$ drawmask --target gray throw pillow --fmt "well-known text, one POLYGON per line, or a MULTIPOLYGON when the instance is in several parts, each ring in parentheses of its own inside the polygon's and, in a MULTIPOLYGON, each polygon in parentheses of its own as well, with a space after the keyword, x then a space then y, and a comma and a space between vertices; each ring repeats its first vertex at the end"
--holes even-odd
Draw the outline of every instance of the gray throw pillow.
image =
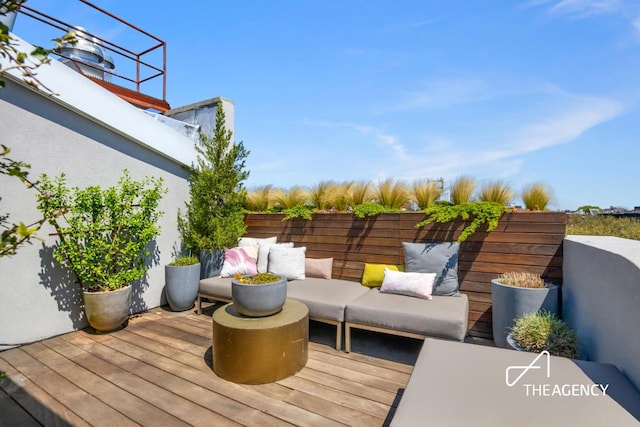
POLYGON ((433 290, 433 295, 448 296, 460 296, 457 268, 458 262, 459 243, 451 242, 429 243, 420 243, 402 242, 403 247, 405 264, 405 271, 409 272, 436 273, 436 277, 433 290))

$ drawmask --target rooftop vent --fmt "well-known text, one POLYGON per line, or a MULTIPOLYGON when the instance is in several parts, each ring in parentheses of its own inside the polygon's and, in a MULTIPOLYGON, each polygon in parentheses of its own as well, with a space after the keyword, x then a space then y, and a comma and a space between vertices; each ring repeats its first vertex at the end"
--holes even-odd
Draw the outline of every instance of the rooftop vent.
POLYGON ((113 70, 115 67, 112 57, 103 49, 98 44, 98 40, 93 37, 89 37, 85 28, 77 26, 69 28, 69 31, 74 31, 76 34, 77 44, 64 43, 57 52, 61 55, 60 61, 69 67, 85 75, 107 81, 111 81, 111 75, 109 72, 105 73, 105 69, 109 71, 113 70))

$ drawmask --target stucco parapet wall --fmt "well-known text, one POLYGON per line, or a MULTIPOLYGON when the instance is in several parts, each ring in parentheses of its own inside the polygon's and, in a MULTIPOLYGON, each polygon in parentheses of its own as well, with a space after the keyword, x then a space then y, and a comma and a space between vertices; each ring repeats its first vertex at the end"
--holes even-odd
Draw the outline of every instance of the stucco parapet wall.
POLYGON ((565 241, 570 241, 586 245, 614 254, 618 255, 626 259, 640 270, 640 241, 609 236, 585 236, 571 235, 565 237, 565 241))
MULTIPOLYGON (((142 110, 137 108, 75 71, 53 59, 50 64, 39 67, 37 73, 38 80, 55 94, 53 96, 42 90, 36 90, 41 96, 66 108, 108 129, 121 135, 132 142, 151 150, 181 165, 190 166, 195 163, 196 155, 193 141, 151 117, 142 110)), ((23 82, 21 72, 15 68, 6 72, 4 77, 35 90, 23 82)), ((30 53, 35 47, 14 34, 17 50, 30 53)))
POLYGON ((215 97, 209 99, 171 109, 165 112, 164 115, 170 116, 176 114, 197 109, 204 107, 216 105, 221 102, 226 102, 234 105, 234 101, 226 98, 220 97, 215 97))

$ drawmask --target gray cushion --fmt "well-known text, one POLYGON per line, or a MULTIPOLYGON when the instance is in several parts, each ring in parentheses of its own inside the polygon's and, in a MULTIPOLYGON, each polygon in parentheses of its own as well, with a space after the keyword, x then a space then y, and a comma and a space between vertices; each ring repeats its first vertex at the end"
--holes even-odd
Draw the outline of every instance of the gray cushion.
MULTIPOLYGON (((529 353, 483 346, 427 339, 424 344, 392 421, 391 426, 406 427, 430 425, 439 426, 494 426, 507 425, 530 426, 637 426, 640 415, 640 395, 626 378, 612 365, 574 360, 552 356, 549 361, 550 377, 546 377, 546 363, 541 358, 536 365, 542 368, 528 370, 516 384, 510 387, 506 385, 506 369, 510 366, 529 366, 537 355, 529 353), (577 384, 581 385, 608 384, 607 395, 574 397, 570 396, 527 396, 525 384, 548 384, 553 385, 577 384)), ((514 370, 509 381, 513 382, 523 370, 514 370)))
POLYGON ((347 322, 355 323, 435 337, 462 341, 466 335, 468 316, 468 299, 465 294, 459 297, 441 296, 433 296, 433 300, 424 299, 393 294, 381 293, 378 288, 373 288, 359 298, 347 304, 345 317, 347 322))
POLYGON ((199 285, 199 293, 207 295, 213 298, 219 298, 229 300, 232 298, 231 293, 231 283, 232 277, 212 277, 200 280, 199 285))
POLYGON ((405 271, 410 272, 437 273, 433 290, 433 295, 459 296, 459 286, 457 270, 458 262, 459 243, 451 242, 447 242, 435 243, 431 242, 425 243, 418 243, 402 242, 403 247, 405 264, 405 271))
POLYGON ((356 282, 334 279, 307 278, 304 280, 293 280, 288 283, 287 297, 300 301, 308 306, 310 316, 343 322, 345 306, 349 303, 370 290, 356 282))

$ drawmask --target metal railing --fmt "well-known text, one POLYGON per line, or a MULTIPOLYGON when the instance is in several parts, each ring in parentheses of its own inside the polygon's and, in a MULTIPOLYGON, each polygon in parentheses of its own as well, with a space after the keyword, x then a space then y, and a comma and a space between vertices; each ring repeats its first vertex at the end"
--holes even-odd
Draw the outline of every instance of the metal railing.
MULTIPOLYGON (((137 52, 100 37, 84 29, 77 37, 97 44, 100 48, 113 53, 119 57, 135 62, 135 77, 119 74, 112 70, 85 63, 81 65, 98 69, 102 72, 134 84, 136 92, 142 94, 141 89, 142 84, 158 77, 162 77, 162 100, 166 102, 166 42, 117 16, 97 6, 86 0, 79 0, 80 2, 121 23, 141 34, 151 40, 152 45, 144 50, 137 52), (161 49, 162 59, 162 65, 149 63, 147 57, 161 49)), ((18 11, 22 14, 61 31, 65 34, 75 26, 32 8, 23 3, 18 11)), ((54 52, 60 57, 72 59, 59 52, 54 52)))

